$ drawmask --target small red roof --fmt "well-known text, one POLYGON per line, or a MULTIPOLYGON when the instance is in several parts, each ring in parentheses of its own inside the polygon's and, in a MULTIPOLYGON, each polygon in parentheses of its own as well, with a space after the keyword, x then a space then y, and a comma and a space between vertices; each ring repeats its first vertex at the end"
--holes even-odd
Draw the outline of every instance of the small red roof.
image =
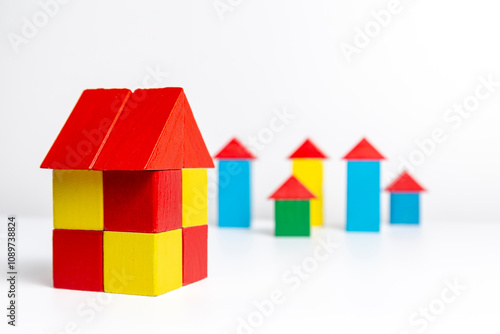
POLYGON ((342 159, 347 160, 385 160, 385 157, 381 154, 371 145, 365 137, 342 159))
POLYGON ((313 199, 317 197, 311 192, 299 181, 292 175, 286 182, 269 197, 269 199, 284 200, 304 200, 313 199))
POLYGON ((96 89, 84 91, 42 164, 40 168, 63 169, 124 170, 138 171, 143 170, 161 170, 187 168, 212 168, 213 163, 202 137, 182 88, 171 87, 154 89, 138 89, 133 92, 127 89, 96 89))
POLYGON ((234 138, 214 157, 220 159, 243 159, 252 160, 256 157, 248 150, 246 148, 237 138, 234 138))
POLYGON ((390 185, 386 189, 386 191, 396 193, 398 192, 403 193, 411 192, 409 193, 418 192, 426 191, 415 179, 410 176, 410 174, 405 171, 390 185))
POLYGON ((306 139, 302 145, 292 154, 288 157, 291 159, 300 158, 313 158, 326 159, 327 157, 310 139, 306 139))

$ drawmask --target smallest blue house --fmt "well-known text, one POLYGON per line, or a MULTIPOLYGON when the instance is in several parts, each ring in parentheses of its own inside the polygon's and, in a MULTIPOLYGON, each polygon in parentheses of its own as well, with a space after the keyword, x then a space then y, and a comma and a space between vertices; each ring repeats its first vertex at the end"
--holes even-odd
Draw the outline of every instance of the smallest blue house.
POLYGON ((420 223, 420 193, 426 190, 406 172, 403 172, 393 183, 386 188, 386 191, 390 192, 390 224, 412 224, 416 225, 420 223))
POLYGON ((250 227, 251 217, 251 160, 255 160, 255 156, 242 145, 235 137, 214 157, 219 160, 218 169, 218 223, 219 227, 237 227, 246 228, 250 227))

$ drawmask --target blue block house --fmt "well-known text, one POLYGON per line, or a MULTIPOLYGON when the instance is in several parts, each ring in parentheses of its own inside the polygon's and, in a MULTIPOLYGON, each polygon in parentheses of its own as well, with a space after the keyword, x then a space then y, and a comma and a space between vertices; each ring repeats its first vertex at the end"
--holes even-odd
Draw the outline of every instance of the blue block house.
POLYGON ((352 232, 378 232, 380 229, 380 195, 381 191, 380 178, 380 162, 385 159, 366 139, 362 139, 344 158, 347 162, 347 201, 346 224, 346 230, 352 232))
POLYGON ((386 191, 390 192, 390 224, 409 224, 418 225, 420 222, 420 193, 426 190, 406 172, 403 172, 393 183, 386 188, 386 191))
POLYGON ((256 157, 250 152, 235 138, 234 138, 214 157, 219 160, 218 167, 218 225, 221 227, 233 227, 246 228, 250 227, 251 219, 251 162, 256 157))

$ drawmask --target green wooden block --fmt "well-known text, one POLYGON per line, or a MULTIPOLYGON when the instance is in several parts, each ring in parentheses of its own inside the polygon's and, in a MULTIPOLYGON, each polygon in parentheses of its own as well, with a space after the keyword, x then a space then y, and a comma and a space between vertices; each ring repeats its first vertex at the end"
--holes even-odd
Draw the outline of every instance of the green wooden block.
POLYGON ((277 200, 275 203, 275 219, 276 223, 275 234, 277 236, 310 236, 310 200, 277 200))

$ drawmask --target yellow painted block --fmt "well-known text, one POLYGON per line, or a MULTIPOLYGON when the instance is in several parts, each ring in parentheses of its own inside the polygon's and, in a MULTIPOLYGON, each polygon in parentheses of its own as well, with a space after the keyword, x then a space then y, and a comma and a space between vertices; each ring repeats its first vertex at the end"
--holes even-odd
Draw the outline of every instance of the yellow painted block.
POLYGON ((104 231, 103 249, 104 255, 104 292, 150 296, 157 296, 178 288, 182 287, 182 230, 178 229, 160 233, 140 233, 104 231))
POLYGON ((318 197, 311 200, 310 209, 311 225, 318 226, 323 225, 323 196, 322 192, 323 178, 323 163, 321 159, 308 159, 303 158, 299 159, 293 159, 293 175, 313 193, 318 197))
POLYGON ((103 230, 103 180, 101 171, 77 170, 53 170, 53 203, 54 229, 100 230, 103 230))
POLYGON ((207 199, 208 187, 208 178, 206 169, 182 169, 182 197, 183 203, 182 222, 182 226, 186 227, 203 225, 208 223, 207 199))

